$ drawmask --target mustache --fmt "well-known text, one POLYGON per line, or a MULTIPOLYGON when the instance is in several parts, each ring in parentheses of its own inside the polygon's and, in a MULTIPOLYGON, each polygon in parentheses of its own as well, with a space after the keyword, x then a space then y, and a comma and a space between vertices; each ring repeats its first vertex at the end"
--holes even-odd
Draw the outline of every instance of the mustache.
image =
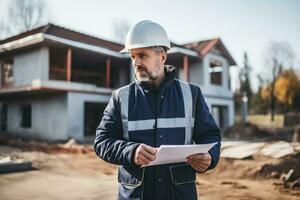
POLYGON ((137 71, 138 71, 142 70, 147 72, 147 68, 145 66, 141 65, 137 66, 135 66, 137 71))

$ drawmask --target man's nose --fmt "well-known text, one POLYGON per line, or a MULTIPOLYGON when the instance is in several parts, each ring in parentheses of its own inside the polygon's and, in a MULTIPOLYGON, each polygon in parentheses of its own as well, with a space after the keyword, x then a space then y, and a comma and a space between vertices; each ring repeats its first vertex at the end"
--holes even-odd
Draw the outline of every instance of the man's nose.
POLYGON ((138 58, 136 58, 133 62, 134 66, 140 66, 141 64, 141 60, 138 58))

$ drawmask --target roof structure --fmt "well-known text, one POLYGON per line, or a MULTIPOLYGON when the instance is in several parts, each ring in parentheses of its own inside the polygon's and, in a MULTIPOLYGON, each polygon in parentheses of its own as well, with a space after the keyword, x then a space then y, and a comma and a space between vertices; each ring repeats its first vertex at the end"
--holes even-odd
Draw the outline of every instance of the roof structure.
MULTIPOLYGON (((86 49, 105 54, 118 57, 130 57, 118 52, 123 49, 124 45, 116 42, 110 41, 100 38, 76 31, 60 26, 50 23, 36 28, 19 34, 0 41, 0 54, 5 52, 30 46, 41 43, 46 41, 58 43, 73 47, 86 49)), ((167 53, 177 53, 201 59, 208 53, 214 51, 219 53, 228 59, 230 65, 236 65, 235 61, 229 52, 224 45, 220 38, 212 39, 188 43, 180 45, 173 42, 171 43, 172 49, 167 53)))
POLYGON ((225 57, 228 59, 230 65, 236 65, 236 63, 235 61, 225 46, 220 38, 215 38, 213 39, 205 40, 194 42, 183 44, 183 46, 187 48, 198 52, 198 56, 201 58, 202 58, 208 53, 216 49, 225 57))

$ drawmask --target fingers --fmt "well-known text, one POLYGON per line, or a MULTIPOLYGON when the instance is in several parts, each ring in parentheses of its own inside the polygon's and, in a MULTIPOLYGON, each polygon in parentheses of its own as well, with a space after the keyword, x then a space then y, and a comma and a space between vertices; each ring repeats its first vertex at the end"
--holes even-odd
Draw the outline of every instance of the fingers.
POLYGON ((155 154, 152 154, 146 151, 142 151, 141 153, 143 156, 151 161, 155 160, 156 158, 155 154))
POLYGON ((206 154, 196 154, 188 156, 188 158, 190 158, 194 160, 203 161, 210 161, 211 159, 211 157, 209 153, 204 153, 206 154))
POLYGON ((147 145, 143 144, 141 144, 136 150, 135 154, 135 158, 134 160, 135 164, 140 165, 146 165, 150 163, 152 161, 156 159, 156 157, 155 155, 157 151, 157 149, 147 145))
POLYGON ((148 153, 153 154, 155 155, 157 151, 157 148, 154 148, 150 146, 143 144, 142 145, 144 146, 142 146, 148 153))
POLYGON ((202 173, 206 171, 205 170, 208 168, 206 167, 200 166, 195 164, 190 164, 198 173, 202 173))
POLYGON ((212 159, 209 153, 204 153, 206 154, 198 154, 192 155, 188 157, 187 158, 187 163, 191 165, 195 170, 199 172, 203 172, 209 167, 211 163, 211 159, 212 159))

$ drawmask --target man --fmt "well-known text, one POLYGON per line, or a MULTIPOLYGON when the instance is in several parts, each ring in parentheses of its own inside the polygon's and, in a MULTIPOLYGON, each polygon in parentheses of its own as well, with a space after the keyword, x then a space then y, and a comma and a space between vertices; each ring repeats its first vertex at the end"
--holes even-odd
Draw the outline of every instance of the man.
POLYGON ((110 163, 120 165, 118 174, 119 188, 118 199, 142 199, 146 200, 189 199, 198 199, 195 184, 196 172, 202 173, 215 167, 219 159, 220 149, 220 131, 209 111, 199 87, 179 80, 175 79, 176 74, 175 67, 163 65, 167 58, 167 51, 171 47, 166 31, 158 24, 148 20, 144 20, 133 26, 127 35, 125 49, 120 52, 130 52, 136 83, 132 83, 113 92, 112 96, 104 112, 104 116, 97 130, 94 145, 96 154, 104 160, 110 163), (198 154, 189 156, 186 163, 176 163, 147 167, 141 167, 156 159, 157 147, 164 144, 174 145, 192 144, 218 142, 207 154, 198 154))

